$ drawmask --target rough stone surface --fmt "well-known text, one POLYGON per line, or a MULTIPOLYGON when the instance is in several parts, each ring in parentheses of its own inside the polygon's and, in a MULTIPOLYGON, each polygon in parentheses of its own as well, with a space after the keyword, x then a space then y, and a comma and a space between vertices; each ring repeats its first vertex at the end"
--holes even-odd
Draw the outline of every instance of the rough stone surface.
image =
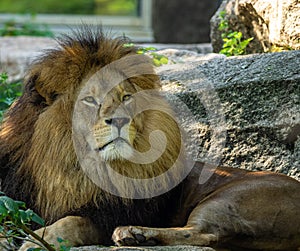
POLYGON ((92 246, 88 246, 90 247, 86 247, 72 248, 71 251, 214 251, 214 249, 207 247, 184 246, 167 246, 147 247, 104 247, 92 246))
POLYGON ((224 0, 220 7, 211 19, 211 40, 214 52, 218 52, 222 47, 221 31, 218 30, 220 19, 219 15, 221 11, 226 11, 226 20, 228 20, 230 30, 235 31, 241 31, 246 39, 252 37, 254 38, 247 49, 247 53, 267 52, 273 45, 285 48, 300 49, 300 41, 299 37, 300 29, 299 25, 300 21, 300 2, 296 0, 224 0))
POLYGON ((53 39, 42 37, 38 37, 21 36, 17 37, 0 37, 0 72, 7 72, 11 81, 16 80, 22 79, 27 68, 29 64, 33 61, 35 57, 41 55, 42 51, 54 47, 56 43, 53 39))
POLYGON ((146 43, 140 45, 147 47, 153 47, 159 50, 168 49, 170 49, 183 50, 196 52, 200 54, 207 54, 212 52, 212 45, 209 43, 191 44, 177 44, 171 43, 173 44, 169 44, 163 43, 165 44, 157 43, 144 44, 146 43))
POLYGON ((159 67, 158 71, 163 81, 163 89, 178 113, 184 128, 189 131, 192 139, 187 145, 190 152, 199 159, 225 165, 253 170, 267 170, 284 173, 300 180, 300 74, 299 70, 300 58, 300 51, 296 51, 253 55, 227 58, 214 54, 199 57, 195 60, 182 62, 184 52, 167 50, 163 52, 173 58, 173 62, 178 59, 176 64, 159 67), (188 108, 182 107, 184 102, 188 108))

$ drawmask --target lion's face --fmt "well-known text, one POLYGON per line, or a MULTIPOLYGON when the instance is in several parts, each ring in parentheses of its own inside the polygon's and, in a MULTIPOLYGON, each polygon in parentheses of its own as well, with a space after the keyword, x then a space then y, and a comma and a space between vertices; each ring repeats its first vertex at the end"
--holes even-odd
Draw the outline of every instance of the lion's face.
POLYGON ((128 158, 132 155, 135 139, 138 132, 142 128, 139 128, 141 118, 140 114, 134 118, 132 116, 132 112, 135 101, 134 95, 136 91, 133 84, 126 80, 114 88, 108 93, 104 97, 98 92, 101 87, 91 89, 91 93, 82 99, 82 101, 86 106, 90 106, 97 110, 96 114, 97 118, 92 127, 92 133, 95 145, 95 151, 98 151, 103 160, 112 160, 119 159, 123 157, 128 158))
POLYGON ((127 198, 149 198, 167 191, 185 177, 183 165, 184 155, 181 130, 170 106, 159 89, 159 78, 149 71, 139 74, 141 65, 135 63, 132 68, 120 67, 105 67, 96 69, 83 79, 77 95, 73 113, 73 119, 72 124, 74 148, 82 169, 92 181, 104 190, 116 195, 127 198), (136 72, 130 71, 136 67, 136 72))
POLYGON ((136 150, 141 151, 138 147, 138 142, 143 141, 144 148, 149 147, 148 138, 148 133, 145 128, 145 124, 147 119, 147 115, 151 114, 151 111, 143 111, 143 108, 153 101, 153 93, 145 93, 143 89, 136 85, 132 79, 126 79, 115 86, 109 80, 102 77, 87 81, 80 95, 78 102, 81 107, 81 113, 84 117, 83 122, 87 124, 88 129, 90 133, 85 138, 92 150, 98 153, 102 160, 107 161, 126 159, 130 159, 136 150))

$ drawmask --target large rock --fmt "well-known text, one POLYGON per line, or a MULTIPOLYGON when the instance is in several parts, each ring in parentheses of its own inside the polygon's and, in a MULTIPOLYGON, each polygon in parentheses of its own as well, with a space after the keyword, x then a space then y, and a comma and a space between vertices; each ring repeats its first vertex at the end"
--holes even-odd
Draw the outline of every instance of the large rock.
POLYGON ((214 249, 207 247, 184 246, 167 246, 147 247, 106 247, 88 246, 90 247, 86 247, 72 248, 71 251, 214 251, 214 249))
POLYGON ((170 50, 165 52, 174 61, 178 59, 177 64, 157 68, 163 80, 163 89, 178 112, 184 128, 190 132, 192 139, 188 143, 188 150, 199 159, 224 165, 252 170, 267 170, 284 173, 300 180, 300 74, 299 70, 300 58, 300 51, 263 54, 227 58, 213 55, 201 56, 195 59, 195 54, 188 53, 194 57, 193 62, 187 61, 180 64, 185 52, 170 50))
POLYGON ((54 40, 49 38, 41 37, 17 36, 19 37, 0 37, 0 73, 4 72, 8 73, 10 81, 15 81, 23 78, 29 64, 38 56, 42 54, 43 50, 53 48, 56 44, 54 40))
POLYGON ((253 37, 254 38, 247 49, 247 53, 268 52, 272 46, 277 46, 285 48, 300 49, 299 30, 299 25, 300 19, 299 15, 300 9, 300 2, 297 0, 284 0, 286 1, 277 0, 224 0, 222 4, 214 15, 211 20, 211 39, 214 51, 215 52, 219 52, 222 47, 221 31, 218 29, 220 22, 220 12, 225 10, 226 14, 225 19, 228 20, 229 26, 229 30, 242 32, 245 38, 253 37))

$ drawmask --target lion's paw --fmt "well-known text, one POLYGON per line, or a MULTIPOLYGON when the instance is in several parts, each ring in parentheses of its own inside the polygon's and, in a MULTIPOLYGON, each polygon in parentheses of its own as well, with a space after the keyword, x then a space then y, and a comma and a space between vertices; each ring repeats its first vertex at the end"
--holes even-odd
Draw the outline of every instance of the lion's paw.
POLYGON ((121 246, 152 246, 157 245, 158 241, 154 238, 150 236, 149 235, 148 233, 144 233, 143 229, 138 227, 131 226, 127 226, 125 227, 117 227, 114 232, 112 238, 116 245, 121 246))

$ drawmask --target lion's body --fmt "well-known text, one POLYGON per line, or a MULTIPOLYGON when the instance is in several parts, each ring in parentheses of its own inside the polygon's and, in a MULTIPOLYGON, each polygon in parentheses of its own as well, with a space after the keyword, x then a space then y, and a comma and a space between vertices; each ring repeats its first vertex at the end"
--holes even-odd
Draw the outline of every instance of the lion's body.
MULTIPOLYGON (((300 246, 300 183, 286 176, 267 173, 254 173, 236 169, 208 167, 198 162, 186 178, 186 170, 191 171, 181 154, 182 142, 179 128, 172 118, 172 112, 165 100, 158 95, 159 81, 146 57, 130 61, 130 57, 134 57, 137 49, 124 46, 124 41, 116 39, 107 39, 101 34, 87 34, 82 33, 73 38, 66 38, 61 44, 61 48, 50 51, 29 69, 23 96, 8 111, 0 133, 0 155, 2 190, 9 196, 26 202, 27 206, 34 210, 47 220, 48 227, 45 238, 51 242, 56 242, 56 235, 69 240, 71 245, 104 244, 111 244, 112 240, 119 245, 160 243, 167 245, 184 244, 213 246, 217 244, 257 249, 276 250, 293 250, 300 246), (79 158, 76 146, 84 143, 84 148, 79 154, 90 156, 91 152, 121 175, 134 179, 145 180, 162 177, 158 182, 150 182, 143 186, 138 186, 126 181, 103 173, 104 179, 94 179, 99 166, 93 164, 83 168, 87 162, 79 158), (114 81, 110 74, 116 73, 125 78, 107 92, 103 86, 88 85, 95 74, 105 68, 97 79, 96 84, 114 81), (163 154, 154 161, 147 161, 143 159, 146 154, 156 156, 156 151, 151 152, 152 144, 162 145, 167 140, 163 154), (128 113, 128 106, 136 107, 141 106, 146 107, 150 104, 162 110, 149 109, 137 114, 134 118, 128 113), (199 184, 200 171, 211 172, 211 177, 205 184, 199 184), (85 116, 93 109, 97 111, 97 116, 85 116), (76 115, 83 118, 72 128, 76 115), (156 130, 161 130, 165 136, 150 134, 156 130), (138 97, 139 92, 148 90, 153 91, 138 97), (122 106, 126 107, 115 116, 117 108, 122 106), (111 69, 105 67, 117 61, 119 65, 113 65, 111 69), (172 169, 169 176, 161 175, 172 169), (74 139, 74 133, 78 132, 79 137, 74 139), (120 227, 129 225, 144 227, 120 227), (294 218, 291 225, 290 218, 294 218)), ((26 242, 20 250, 25 250, 30 245, 26 242)))

